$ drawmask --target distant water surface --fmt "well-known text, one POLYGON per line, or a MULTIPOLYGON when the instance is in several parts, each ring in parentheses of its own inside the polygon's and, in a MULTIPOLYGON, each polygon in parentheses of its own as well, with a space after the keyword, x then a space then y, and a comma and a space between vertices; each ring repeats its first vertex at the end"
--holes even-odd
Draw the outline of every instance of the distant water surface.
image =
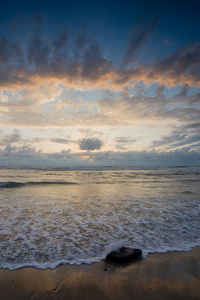
POLYGON ((77 167, 0 167, 0 268, 15 269, 28 266, 32 266, 43 269, 48 268, 54 268, 61 263, 70 264, 92 263, 103 259, 109 251, 118 248, 122 245, 141 248, 144 254, 158 252, 190 250, 194 246, 200 245, 200 167, 95 167, 91 168, 77 167))

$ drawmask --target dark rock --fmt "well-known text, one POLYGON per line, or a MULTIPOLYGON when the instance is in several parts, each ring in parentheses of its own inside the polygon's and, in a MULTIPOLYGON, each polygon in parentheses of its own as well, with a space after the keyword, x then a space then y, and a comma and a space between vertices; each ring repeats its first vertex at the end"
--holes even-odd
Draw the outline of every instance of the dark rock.
POLYGON ((106 259, 111 261, 116 262, 123 263, 128 262, 134 259, 138 258, 142 255, 142 251, 140 249, 136 249, 132 248, 122 247, 117 251, 113 251, 106 256, 106 259))

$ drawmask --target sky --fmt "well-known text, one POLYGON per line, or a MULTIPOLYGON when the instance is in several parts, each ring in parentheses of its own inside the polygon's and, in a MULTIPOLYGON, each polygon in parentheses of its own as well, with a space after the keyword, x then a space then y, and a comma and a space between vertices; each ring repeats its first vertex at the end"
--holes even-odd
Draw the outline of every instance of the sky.
POLYGON ((151 0, 129 1, 125 0, 103 1, 50 1, 18 1, 1 2, 0 19, 0 165, 57 165, 70 166, 74 165, 101 166, 200 166, 200 20, 199 16, 200 0, 151 0))

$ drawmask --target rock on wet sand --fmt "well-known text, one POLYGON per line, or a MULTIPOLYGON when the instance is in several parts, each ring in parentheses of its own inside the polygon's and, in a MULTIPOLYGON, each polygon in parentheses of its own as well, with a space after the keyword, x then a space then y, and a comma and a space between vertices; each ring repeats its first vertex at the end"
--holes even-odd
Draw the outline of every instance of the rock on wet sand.
POLYGON ((134 259, 139 258, 142 254, 142 250, 138 249, 130 248, 126 247, 122 247, 117 251, 113 251, 106 256, 106 259, 112 261, 122 263, 128 262, 134 259))

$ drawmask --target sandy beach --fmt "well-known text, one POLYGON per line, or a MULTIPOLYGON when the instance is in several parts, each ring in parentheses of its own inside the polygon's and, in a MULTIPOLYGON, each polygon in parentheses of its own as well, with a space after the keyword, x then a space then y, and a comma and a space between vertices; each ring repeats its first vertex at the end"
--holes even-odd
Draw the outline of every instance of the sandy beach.
POLYGON ((105 261, 88 265, 83 264, 79 266, 62 265, 53 270, 40 270, 32 268, 25 268, 13 271, 5 270, 0 269, 0 294, 2 300, 11 300, 18 299, 23 300, 27 299, 31 300, 52 299, 146 299, 200 299, 200 247, 196 247, 192 251, 186 252, 176 252, 164 254, 151 254, 145 259, 140 259, 130 264, 116 264, 105 261))

